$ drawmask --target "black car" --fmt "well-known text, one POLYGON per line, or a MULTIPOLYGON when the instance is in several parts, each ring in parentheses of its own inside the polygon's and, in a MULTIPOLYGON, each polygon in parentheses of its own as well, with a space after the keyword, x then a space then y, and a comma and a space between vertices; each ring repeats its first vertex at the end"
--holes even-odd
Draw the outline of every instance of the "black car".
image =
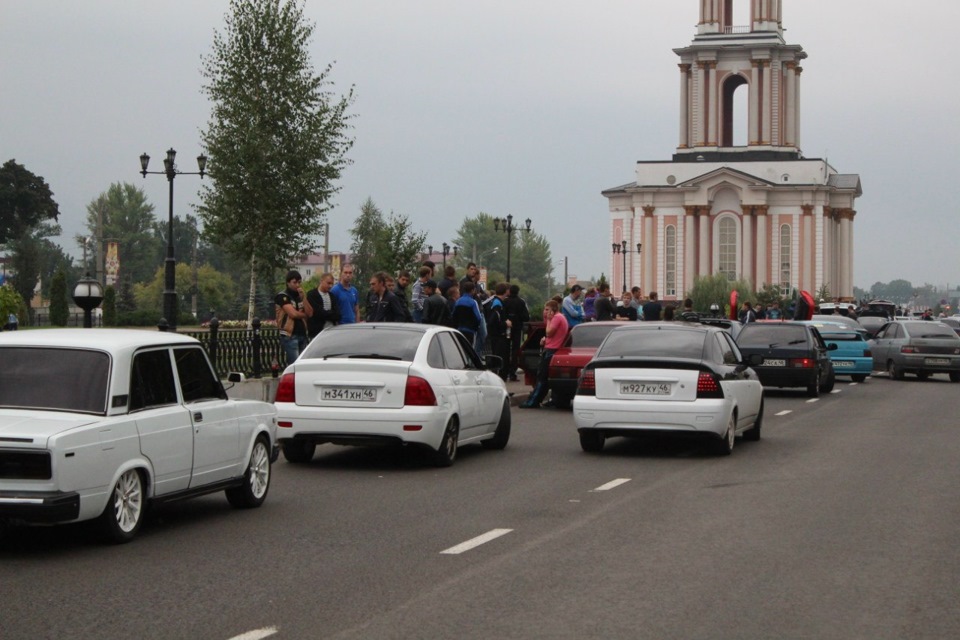
POLYGON ((764 362, 754 368, 764 386, 779 387, 806 387, 809 397, 817 397, 822 393, 828 393, 834 388, 835 372, 827 351, 836 349, 836 345, 827 345, 815 327, 799 323, 774 321, 746 323, 736 339, 743 356, 762 355, 764 362))

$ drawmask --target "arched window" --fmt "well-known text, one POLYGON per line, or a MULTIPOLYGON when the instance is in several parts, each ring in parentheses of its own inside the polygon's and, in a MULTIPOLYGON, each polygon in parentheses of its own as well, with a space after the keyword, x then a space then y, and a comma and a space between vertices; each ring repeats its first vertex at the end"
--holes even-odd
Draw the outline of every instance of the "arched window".
POLYGON ((791 290, 792 268, 792 230, 790 225, 785 224, 780 226, 780 285, 781 295, 785 296, 790 295, 791 290))
POLYGON ((676 227, 672 225, 668 225, 665 229, 665 295, 670 296, 676 296, 677 284, 677 238, 676 227))
POLYGON ((723 275, 732 281, 737 279, 738 235, 737 223, 733 217, 728 216, 720 219, 718 223, 718 238, 719 242, 718 251, 718 273, 723 275))

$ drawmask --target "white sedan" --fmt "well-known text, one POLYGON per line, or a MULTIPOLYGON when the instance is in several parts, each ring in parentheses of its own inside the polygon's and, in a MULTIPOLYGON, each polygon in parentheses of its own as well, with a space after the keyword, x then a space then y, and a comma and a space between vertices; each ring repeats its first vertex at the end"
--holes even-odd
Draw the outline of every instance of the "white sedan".
POLYGON ((574 401, 574 417, 583 451, 601 452, 606 437, 638 435, 653 432, 705 434, 719 455, 730 455, 738 434, 749 440, 759 440, 763 414, 762 384, 749 364, 760 364, 760 355, 747 362, 728 333, 719 328, 694 324, 667 322, 630 323, 612 331, 600 347, 596 356, 583 370, 574 401))
POLYGON ((287 461, 298 463, 311 461, 317 444, 364 445, 415 445, 428 449, 439 467, 453 464, 458 446, 476 441, 490 449, 504 449, 510 436, 510 402, 504 383, 495 373, 501 360, 493 355, 481 360, 466 339, 456 330, 438 326, 395 323, 362 323, 333 327, 320 333, 294 363, 285 369, 276 393, 279 443, 287 461))
POLYGON ((96 329, 56 329, 0 333, 0 528, 9 522, 56 523, 97 519, 111 542, 128 542, 140 529, 148 502, 165 502, 223 490, 233 507, 256 508, 266 499, 275 452, 275 407, 267 402, 229 400, 200 343, 193 338, 155 331, 96 329))

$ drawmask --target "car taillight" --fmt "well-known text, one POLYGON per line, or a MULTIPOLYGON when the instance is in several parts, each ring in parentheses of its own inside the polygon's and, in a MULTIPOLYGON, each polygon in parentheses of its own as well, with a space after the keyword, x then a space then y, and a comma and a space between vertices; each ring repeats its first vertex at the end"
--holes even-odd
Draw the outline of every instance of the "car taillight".
POLYGON ((868 349, 864 351, 863 356, 866 357, 872 357, 872 351, 869 349, 868 349))
POLYGON ((723 392, 718 379, 715 375, 707 372, 700 372, 698 377, 697 388, 697 398, 724 398, 723 392))
POLYGON ((907 345, 903 345, 900 349, 901 353, 906 353, 910 354, 915 353, 919 353, 919 349, 916 347, 907 345))
POLYGON ((795 368, 812 368, 816 367, 816 360, 809 358, 798 358, 790 360, 790 365, 795 368))
POLYGON ((595 371, 591 369, 582 371, 578 383, 576 394, 586 396, 596 396, 595 371))
POLYGON ((429 382, 420 377, 414 376, 408 376, 405 390, 404 405, 409 406, 436 406, 437 402, 435 394, 429 382))
POLYGON ((295 373, 289 373, 283 375, 277 387, 275 398, 275 402, 296 403, 295 382, 295 373))

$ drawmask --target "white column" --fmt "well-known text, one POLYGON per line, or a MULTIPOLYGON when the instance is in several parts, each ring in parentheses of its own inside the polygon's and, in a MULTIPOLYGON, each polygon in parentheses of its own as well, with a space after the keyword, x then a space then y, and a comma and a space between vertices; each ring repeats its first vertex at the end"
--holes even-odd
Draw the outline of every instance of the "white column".
POLYGON ((693 207, 685 207, 684 223, 685 227, 684 240, 684 274, 683 291, 685 292, 693 287, 694 279, 697 274, 695 270, 696 258, 695 248, 696 248, 696 239, 695 231, 696 215, 693 207))
POLYGON ((742 276, 752 283, 754 290, 758 289, 756 280, 753 260, 755 243, 753 235, 753 218, 749 210, 751 208, 745 207, 742 213, 742 233, 743 237, 742 242, 743 252, 742 257, 743 271, 742 276))
POLYGON ((829 207, 823 207, 821 216, 823 225, 823 269, 822 284, 825 284, 832 291, 835 287, 836 281, 832 272, 833 256, 836 254, 833 246, 834 239, 832 229, 832 217, 829 207))
POLYGON ((751 81, 749 86, 748 109, 748 121, 749 126, 748 145, 756 145, 760 143, 759 129, 760 115, 759 102, 760 72, 757 61, 752 61, 751 81))
POLYGON ((768 237, 766 207, 755 207, 756 219, 756 278, 755 287, 759 289, 765 284, 771 282, 767 269, 767 264, 769 252, 769 241, 768 237))
POLYGON ((762 123, 762 138, 761 143, 766 145, 772 143, 772 123, 771 118, 772 106, 771 102, 772 96, 772 85, 771 60, 764 60, 762 69, 763 83, 762 110, 761 115, 762 123))
POLYGON ((796 84, 796 72, 795 74, 796 63, 792 62, 788 62, 786 66, 786 85, 784 89, 786 96, 786 105, 785 109, 786 117, 786 124, 783 144, 787 146, 796 146, 795 117, 796 102, 795 98, 796 84))
POLYGON ((718 126, 718 117, 720 110, 718 104, 718 91, 717 82, 716 61, 710 61, 709 66, 708 80, 709 84, 708 92, 709 98, 709 133, 707 143, 712 146, 719 145, 718 126))
POLYGON ((706 75, 705 70, 706 62, 698 61, 694 69, 693 86, 693 94, 695 97, 693 120, 694 125, 693 140, 695 147, 705 146, 706 138, 705 140, 706 122, 707 124, 705 81, 706 75))
POLYGON ((710 227, 711 219, 708 207, 701 207, 698 213, 699 235, 699 262, 698 275, 703 276, 709 275, 711 270, 710 257, 711 240, 710 237, 710 227))
POLYGON ((640 276, 642 281, 641 287, 646 295, 655 285, 657 275, 654 268, 653 257, 655 247, 657 254, 661 254, 662 250, 658 243, 658 239, 654 230, 654 207, 650 206, 645 206, 643 216, 643 235, 642 268, 640 276))
POLYGON ((798 65, 795 70, 794 91, 794 144, 797 148, 801 148, 801 76, 803 69, 798 65))
POLYGON ((843 296, 852 296, 852 210, 844 210, 841 214, 840 224, 841 238, 843 249, 841 288, 836 295, 843 296))
POLYGON ((689 128, 690 116, 689 74, 690 64, 680 64, 681 93, 680 104, 680 133, 679 148, 688 148, 690 144, 689 128))

